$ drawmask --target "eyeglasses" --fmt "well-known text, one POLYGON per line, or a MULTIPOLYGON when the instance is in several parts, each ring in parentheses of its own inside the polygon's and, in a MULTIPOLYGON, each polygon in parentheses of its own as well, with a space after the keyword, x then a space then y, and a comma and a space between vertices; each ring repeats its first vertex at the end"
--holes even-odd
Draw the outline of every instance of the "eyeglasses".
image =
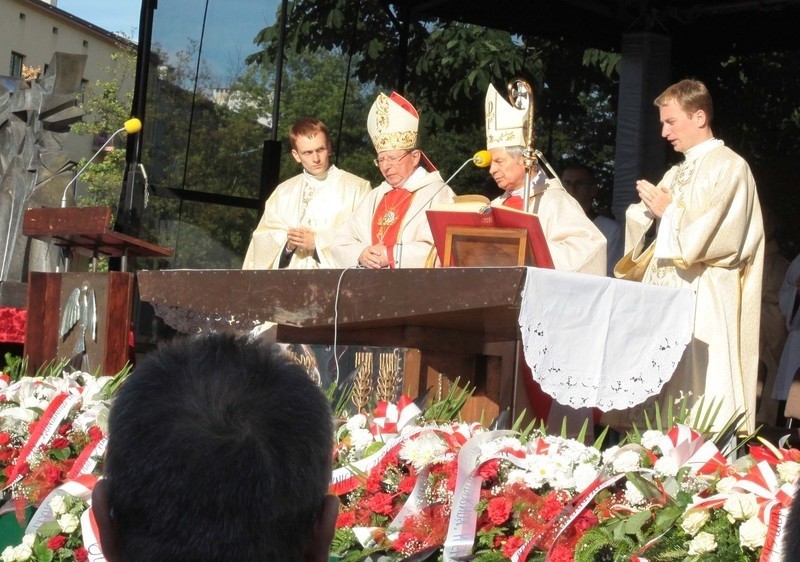
POLYGON ((407 150, 403 155, 399 156, 383 156, 373 160, 374 165, 378 167, 386 163, 391 164, 395 164, 401 160, 406 156, 412 152, 407 150))

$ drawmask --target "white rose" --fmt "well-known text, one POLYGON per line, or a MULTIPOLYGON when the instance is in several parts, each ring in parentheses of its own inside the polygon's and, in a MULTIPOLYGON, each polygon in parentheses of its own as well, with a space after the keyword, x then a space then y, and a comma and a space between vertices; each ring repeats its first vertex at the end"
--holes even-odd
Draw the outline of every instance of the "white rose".
POLYGON ((739 530, 740 536, 740 546, 753 550, 763 547, 766 539, 768 528, 758 517, 752 517, 742 523, 739 530))
POLYGON ((15 562, 25 562, 30 559, 34 555, 30 546, 23 544, 14 547, 13 552, 15 562))
POLYGON ((699 555, 704 553, 713 552, 717 547, 716 540, 712 534, 705 532, 701 532, 690 542, 688 553, 690 555, 699 555))
POLYGON ((22 540, 22 544, 32 548, 35 541, 36 536, 35 533, 28 533, 24 535, 22 540))
POLYGON ((800 474, 800 463, 793 461, 787 461, 777 465, 776 470, 782 482, 793 484, 797 479, 800 474))
POLYGON ((736 477, 731 476, 727 476, 722 478, 717 482, 716 487, 717 492, 724 494, 730 494, 735 484, 737 484, 738 480, 736 477))
POLYGON ((63 514, 67 511, 63 496, 58 495, 54 497, 50 502, 50 507, 54 515, 59 515, 63 514))
POLYGON ((78 528, 79 524, 79 520, 74 514, 67 513, 60 516, 57 520, 57 522, 62 531, 67 534, 74 532, 78 528))
POLYGON ((757 501, 754 495, 742 493, 732 493, 723 506, 724 510, 735 520, 746 520, 756 515, 758 511, 758 506, 757 501))
POLYGON ((688 535, 695 536, 706 523, 709 518, 708 510, 698 509, 692 509, 685 512, 683 520, 681 523, 681 527, 688 535))
POLYGON ((3 562, 14 562, 15 558, 14 557, 14 546, 9 546, 4 549, 0 555, 0 559, 3 562))
POLYGON ((640 457, 638 453, 634 451, 624 451, 615 456, 612 462, 613 470, 617 473, 629 472, 638 469, 640 465, 640 457))

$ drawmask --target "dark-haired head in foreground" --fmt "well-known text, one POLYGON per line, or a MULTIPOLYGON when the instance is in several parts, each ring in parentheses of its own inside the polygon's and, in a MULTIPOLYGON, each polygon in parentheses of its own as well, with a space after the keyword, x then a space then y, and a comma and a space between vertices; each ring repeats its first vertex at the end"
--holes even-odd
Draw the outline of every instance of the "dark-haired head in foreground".
POLYGON ((331 473, 332 417, 330 406, 320 389, 308 378, 301 367, 263 346, 225 335, 212 335, 175 341, 149 355, 122 386, 112 406, 104 479, 97 483, 92 499, 104 553, 109 562, 204 561, 327 561, 338 508, 337 498, 326 495, 331 473))

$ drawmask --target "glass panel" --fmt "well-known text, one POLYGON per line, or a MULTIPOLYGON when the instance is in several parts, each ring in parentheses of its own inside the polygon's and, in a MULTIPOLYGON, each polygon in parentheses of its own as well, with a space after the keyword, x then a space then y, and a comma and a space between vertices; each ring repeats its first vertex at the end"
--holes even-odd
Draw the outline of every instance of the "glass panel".
POLYGON ((139 269, 187 268, 192 269, 240 269, 253 230, 258 221, 258 212, 250 209, 156 197, 151 197, 148 209, 144 237, 159 245, 174 249, 174 256, 168 260, 161 259, 146 264, 143 259, 136 262, 139 269))
POLYGON ((154 185, 164 188, 183 189, 252 198, 257 198, 262 146, 270 134, 271 95, 267 92, 267 83, 274 73, 274 68, 247 69, 244 59, 256 50, 252 40, 261 29, 273 24, 278 3, 274 0, 187 0, 182 2, 161 2, 155 11, 152 42, 154 54, 149 78, 143 161, 154 185))

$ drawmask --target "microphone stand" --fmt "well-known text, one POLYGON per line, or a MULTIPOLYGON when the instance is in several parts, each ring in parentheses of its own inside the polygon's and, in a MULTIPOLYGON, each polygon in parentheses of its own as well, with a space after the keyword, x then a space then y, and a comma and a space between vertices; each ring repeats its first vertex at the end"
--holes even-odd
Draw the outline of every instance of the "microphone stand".
POLYGON ((434 199, 444 187, 449 187, 449 183, 462 171, 465 166, 471 162, 477 166, 484 167, 487 165, 479 156, 480 152, 468 159, 449 177, 447 181, 434 192, 421 208, 416 211, 406 222, 405 220, 396 244, 397 254, 396 264, 397 268, 401 268, 403 245, 403 237, 405 229, 416 216, 430 205, 434 199))
POLYGON ((114 132, 106 141, 92 156, 80 170, 75 175, 66 186, 62 195, 61 206, 64 209, 67 205, 67 194, 68 190, 77 180, 89 165, 110 143, 119 133, 126 131, 126 127, 122 127, 114 132))

